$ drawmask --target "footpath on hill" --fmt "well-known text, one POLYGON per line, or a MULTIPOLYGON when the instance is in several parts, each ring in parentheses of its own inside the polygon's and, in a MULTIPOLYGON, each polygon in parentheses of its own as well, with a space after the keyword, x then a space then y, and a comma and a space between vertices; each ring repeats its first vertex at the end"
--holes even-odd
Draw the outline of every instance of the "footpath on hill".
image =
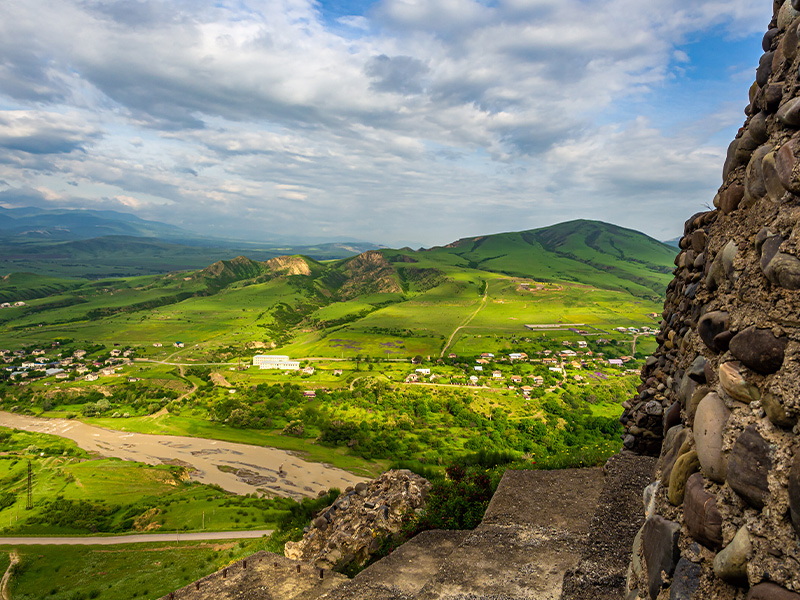
POLYGON ((271 535, 274 530, 249 530, 245 531, 197 532, 185 532, 154 534, 137 534, 110 536, 41 537, 36 536, 16 537, 0 537, 0 546, 35 545, 115 545, 137 543, 147 543, 193 541, 244 539, 258 538, 271 535))

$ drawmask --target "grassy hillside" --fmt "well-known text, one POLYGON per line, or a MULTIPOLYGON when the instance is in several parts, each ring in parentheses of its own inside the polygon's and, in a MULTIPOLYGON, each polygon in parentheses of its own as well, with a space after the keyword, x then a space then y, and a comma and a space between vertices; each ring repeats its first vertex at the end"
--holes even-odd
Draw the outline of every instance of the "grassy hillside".
POLYGON ((580 323, 600 329, 649 323, 646 314, 660 311, 661 295, 668 279, 674 250, 637 232, 597 222, 575 221, 547 228, 461 240, 449 246, 427 250, 379 250, 331 262, 320 262, 304 256, 283 256, 260 262, 243 256, 217 262, 199 271, 91 281, 16 274, 0 279, 0 300, 10 302, 25 300, 25 306, 0 309, 0 344, 11 347, 45 342, 60 337, 135 345, 181 341, 194 350, 185 350, 183 355, 229 346, 243 350, 247 345, 277 348, 292 355, 351 356, 358 354, 392 357, 466 350, 488 336, 523 332, 525 324, 580 323))

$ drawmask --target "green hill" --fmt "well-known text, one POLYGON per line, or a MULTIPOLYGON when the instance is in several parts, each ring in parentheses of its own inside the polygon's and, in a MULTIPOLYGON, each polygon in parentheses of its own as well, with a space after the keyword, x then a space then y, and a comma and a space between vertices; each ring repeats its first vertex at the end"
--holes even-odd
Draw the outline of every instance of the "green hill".
POLYGON ((599 330, 619 325, 632 326, 648 322, 646 315, 659 310, 675 250, 635 231, 593 221, 574 221, 546 228, 463 239, 447 246, 425 250, 372 250, 347 259, 320 262, 299 254, 259 261, 243 256, 216 262, 200 270, 162 275, 104 279, 93 282, 14 274, 0 281, 0 297, 8 302, 27 300, 26 306, 0 309, 0 342, 5 346, 42 342, 59 336, 136 345, 177 338, 203 351, 226 345, 234 347, 256 342, 298 356, 437 354, 446 350, 486 346, 488 337, 521 335, 525 324, 583 323, 599 330))

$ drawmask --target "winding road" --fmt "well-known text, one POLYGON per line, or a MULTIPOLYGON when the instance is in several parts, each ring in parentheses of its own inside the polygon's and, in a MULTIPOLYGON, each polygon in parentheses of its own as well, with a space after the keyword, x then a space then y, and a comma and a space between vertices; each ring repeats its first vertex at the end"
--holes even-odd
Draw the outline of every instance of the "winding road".
POLYGON ((475 311, 465 319, 463 323, 456 328, 452 333, 440 353, 440 358, 444 357, 445 353, 449 348, 458 332, 469 324, 485 306, 488 298, 488 289, 489 287, 488 282, 484 281, 484 290, 483 295, 479 304, 475 311))

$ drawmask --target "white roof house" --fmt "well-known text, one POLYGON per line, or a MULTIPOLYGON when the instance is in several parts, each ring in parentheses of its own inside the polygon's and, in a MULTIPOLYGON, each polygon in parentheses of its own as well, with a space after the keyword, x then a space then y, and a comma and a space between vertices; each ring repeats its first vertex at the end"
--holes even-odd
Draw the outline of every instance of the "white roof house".
POLYGON ((261 369, 271 369, 294 370, 298 370, 300 367, 300 361, 290 359, 290 356, 280 355, 255 355, 253 358, 253 366, 257 366, 261 369))

